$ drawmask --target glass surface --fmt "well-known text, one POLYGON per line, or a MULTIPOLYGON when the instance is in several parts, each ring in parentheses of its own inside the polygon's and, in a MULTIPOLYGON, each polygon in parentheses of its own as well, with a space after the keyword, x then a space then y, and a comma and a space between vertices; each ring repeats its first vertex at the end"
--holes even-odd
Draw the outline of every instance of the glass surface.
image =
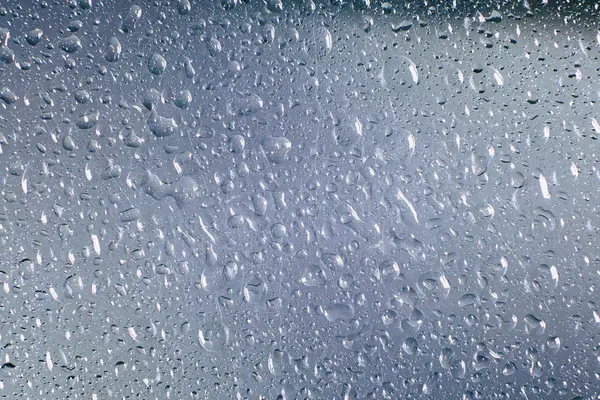
POLYGON ((2 0, 0 12, 0 399, 600 399, 600 241, 599 158, 600 112, 598 4, 594 2, 511 1, 239 0, 198 1, 2 0))

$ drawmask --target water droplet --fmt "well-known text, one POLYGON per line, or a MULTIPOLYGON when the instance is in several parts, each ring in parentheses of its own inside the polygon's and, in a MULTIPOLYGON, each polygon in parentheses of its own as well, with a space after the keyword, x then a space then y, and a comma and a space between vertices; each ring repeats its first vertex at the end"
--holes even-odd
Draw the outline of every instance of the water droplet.
POLYGON ((33 46, 37 45, 41 40, 43 36, 43 32, 40 28, 36 28, 31 30, 26 33, 26 39, 29 44, 33 46))
POLYGON ((201 347, 205 350, 211 352, 216 352, 220 353, 224 352, 229 344, 230 336, 229 328, 217 321, 205 322, 202 327, 198 332, 198 339, 201 347))
POLYGON ((117 37, 114 36, 109 39, 105 53, 104 57, 105 57, 106 61, 110 62, 114 62, 118 61, 121 55, 122 50, 121 45, 117 37))
POLYGON ((275 164, 281 164, 286 160, 288 153, 292 146, 291 141, 284 137, 266 137, 261 142, 262 148, 266 156, 269 161, 275 164))
POLYGON ((354 316, 354 308, 350 305, 339 303, 333 303, 323 309, 323 314, 329 322, 335 322, 341 320, 348 320, 354 316))
POLYGON ((509 376, 513 375, 517 372, 517 368, 515 364, 511 362, 508 362, 504 367, 502 372, 504 376, 509 376))
POLYGON ((412 337, 407 337, 402 344, 402 350, 407 354, 412 356, 413 355, 417 352, 418 347, 418 343, 416 339, 412 337))
POLYGON ((148 60, 148 70, 154 75, 160 75, 165 72, 167 65, 167 63, 164 57, 158 53, 154 53, 148 60))
POLYGON ((78 36, 74 35, 71 35, 66 37, 61 40, 60 45, 61 49, 67 53, 71 53, 69 54, 75 53, 83 48, 81 41, 78 36))
POLYGON ((166 117, 159 115, 156 111, 152 111, 150 115, 147 120, 147 124, 149 131, 157 137, 165 137, 170 136, 174 134, 177 128, 177 124, 173 118, 166 117))
POLYGON ((324 271, 317 265, 311 265, 307 267, 306 271, 302 277, 301 282, 306 286, 311 287, 324 286, 327 282, 327 278, 324 271))

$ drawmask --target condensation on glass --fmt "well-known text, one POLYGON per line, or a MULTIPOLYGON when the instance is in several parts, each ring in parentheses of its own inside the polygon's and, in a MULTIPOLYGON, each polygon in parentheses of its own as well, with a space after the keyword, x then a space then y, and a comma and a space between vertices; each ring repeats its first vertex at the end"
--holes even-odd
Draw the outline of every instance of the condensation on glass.
POLYGON ((0 398, 13 399, 598 399, 600 372, 599 238, 600 218, 598 150, 600 112, 598 6, 596 2, 303 0, 134 1, 98 0, 4 0, 0 12, 0 398))

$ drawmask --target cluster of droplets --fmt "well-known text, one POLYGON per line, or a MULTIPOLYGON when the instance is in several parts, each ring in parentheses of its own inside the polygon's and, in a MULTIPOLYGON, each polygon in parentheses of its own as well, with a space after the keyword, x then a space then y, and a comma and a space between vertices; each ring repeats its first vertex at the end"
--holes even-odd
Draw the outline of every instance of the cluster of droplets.
POLYGON ((587 5, 535 9, 522 2, 504 1, 493 8, 479 3, 429 6, 414 2, 345 1, 215 0, 201 6, 188 0, 160 3, 77 0, 23 4, 12 0, 0 9, 0 274, 1 344, 0 393, 9 398, 237 398, 386 399, 454 396, 466 399, 567 398, 594 396, 600 355, 596 332, 600 324, 600 307, 596 304, 598 208, 594 189, 600 179, 594 145, 600 131, 595 112, 600 37, 586 18, 587 5))

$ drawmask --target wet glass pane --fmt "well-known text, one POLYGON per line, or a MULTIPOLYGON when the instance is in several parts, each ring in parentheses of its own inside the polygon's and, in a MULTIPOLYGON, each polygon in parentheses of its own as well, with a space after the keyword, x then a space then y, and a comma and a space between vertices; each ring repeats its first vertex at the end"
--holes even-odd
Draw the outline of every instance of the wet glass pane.
POLYGON ((599 233, 600 38, 598 3, 533 1, 225 0, 3 0, 0 5, 0 395, 3 399, 598 399, 600 374, 599 233))

